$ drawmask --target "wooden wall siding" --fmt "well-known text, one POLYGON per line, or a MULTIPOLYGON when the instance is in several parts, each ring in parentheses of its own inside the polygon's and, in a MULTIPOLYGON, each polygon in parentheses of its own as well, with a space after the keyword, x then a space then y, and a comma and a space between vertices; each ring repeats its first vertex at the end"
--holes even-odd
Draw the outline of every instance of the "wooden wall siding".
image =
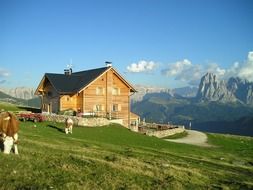
POLYGON ((45 112, 50 112, 57 113, 59 109, 59 94, 57 92, 48 81, 46 81, 44 87, 44 94, 42 98, 42 111, 45 112))
POLYGON ((106 79, 104 75, 100 77, 89 86, 83 91, 83 112, 94 112, 94 105, 106 105, 106 96, 105 92, 106 88, 106 79), (102 88, 103 89, 101 93, 99 95, 98 92, 98 88, 102 88))
POLYGON ((83 112, 83 91, 82 91, 78 94, 77 95, 77 102, 76 103, 77 111, 80 109, 81 112, 83 112))
POLYGON ((77 106, 77 96, 76 94, 74 95, 65 95, 61 96, 60 101, 60 111, 69 109, 73 109, 73 110, 77 111, 78 107, 77 106))
POLYGON ((111 117, 116 116, 119 118, 121 118, 125 121, 125 125, 129 124, 128 123, 129 105, 129 100, 128 96, 130 95, 130 91, 129 87, 124 84, 113 71, 110 70, 101 76, 89 86, 84 90, 83 97, 83 112, 95 112, 94 105, 102 105, 104 109, 103 111, 105 116, 106 113, 111 113, 111 117), (113 112, 112 109, 113 104, 117 104, 120 105, 121 109, 119 111, 113 112), (114 88, 119 88, 120 94, 118 95, 113 95, 112 91, 113 89, 114 88), (98 94, 97 92, 98 92, 97 88, 101 88, 102 87, 104 89, 102 94, 98 94))
POLYGON ((106 112, 109 113, 111 112, 112 102, 112 95, 113 75, 112 71, 111 70, 107 72, 106 75, 106 112))
POLYGON ((59 109, 60 111, 70 109, 74 109, 72 110, 78 111, 79 107, 82 113, 83 109, 83 92, 78 93, 80 94, 70 95, 64 95, 60 97, 60 105, 59 109))

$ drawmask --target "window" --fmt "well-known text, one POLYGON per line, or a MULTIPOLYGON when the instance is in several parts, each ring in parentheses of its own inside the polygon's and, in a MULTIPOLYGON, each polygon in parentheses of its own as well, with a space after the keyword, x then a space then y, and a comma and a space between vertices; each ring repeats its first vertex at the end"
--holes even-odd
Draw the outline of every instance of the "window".
POLYGON ((120 89, 115 87, 112 89, 112 95, 120 95, 120 89))
POLYGON ((94 111, 99 112, 99 111, 103 111, 103 105, 99 104, 98 104, 94 106, 94 111))
POLYGON ((112 111, 115 112, 122 110, 121 109, 121 108, 120 104, 113 104, 112 107, 112 111))
POLYGON ((70 97, 68 95, 66 98, 66 101, 70 101, 70 97))
POLYGON ((97 87, 96 90, 96 95, 103 95, 104 93, 104 88, 102 87, 97 87))

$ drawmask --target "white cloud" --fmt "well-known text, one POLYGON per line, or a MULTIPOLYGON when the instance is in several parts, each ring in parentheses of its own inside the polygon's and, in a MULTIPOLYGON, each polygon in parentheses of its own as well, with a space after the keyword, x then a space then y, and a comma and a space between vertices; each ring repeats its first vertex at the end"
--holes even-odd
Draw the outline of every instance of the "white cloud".
POLYGON ((145 72, 151 72, 157 67, 157 63, 156 63, 152 61, 148 61, 142 60, 137 63, 133 63, 129 66, 127 66, 127 71, 130 72, 136 73, 145 72))
POLYGON ((7 70, 0 68, 0 84, 3 84, 7 82, 8 81, 4 78, 6 78, 10 76, 10 74, 7 70))
POLYGON ((4 69, 0 68, 0 77, 6 77, 10 76, 10 73, 4 69))
POLYGON ((253 51, 252 51, 248 53, 248 58, 246 62, 240 66, 239 64, 238 66, 238 76, 242 78, 246 79, 250 81, 253 81, 253 51))
POLYGON ((7 82, 6 80, 0 80, 0 84, 3 84, 7 82))
POLYGON ((232 68, 227 69, 225 73, 224 78, 229 79, 227 78, 238 76, 238 71, 239 73, 240 66, 239 62, 235 62, 231 67, 232 68))
POLYGON ((201 78, 205 73, 210 72, 214 73, 220 78, 221 78, 225 75, 226 71, 225 69, 220 68, 217 64, 213 63, 211 63, 205 66, 200 65, 196 64, 197 65, 192 64, 188 59, 183 59, 185 60, 174 62, 176 63, 169 64, 167 68, 162 70, 162 74, 168 77, 174 77, 176 81, 177 80, 181 81, 186 82, 191 85, 198 85, 201 78))
POLYGON ((248 55, 247 60, 240 64, 239 62, 235 62, 232 66, 231 68, 227 69, 224 77, 227 79, 230 77, 238 77, 249 80, 249 81, 253 81, 253 53, 252 51, 248 53, 248 55))
POLYGON ((162 73, 167 76, 170 77, 177 76, 175 77, 180 76, 178 75, 184 71, 188 70, 192 68, 192 65, 190 61, 186 59, 185 59, 181 61, 177 61, 177 62, 170 65, 169 65, 168 69, 166 69, 162 70, 162 73))
POLYGON ((249 81, 253 81, 253 51, 252 51, 248 53, 248 55, 247 60, 242 64, 238 63, 240 62, 235 62, 230 68, 226 69, 221 68, 220 66, 215 63, 211 63, 207 65, 203 66, 204 65, 195 65, 193 64, 187 59, 170 64, 166 68, 162 70, 162 74, 168 77, 174 77, 175 80, 186 82, 191 85, 198 85, 200 80, 202 76, 208 72, 210 72, 216 74, 218 78, 223 79, 227 79, 230 77, 238 77, 249 80, 249 81))
MULTIPOLYGON (((249 80, 249 81, 253 81, 253 51, 249 51, 248 54, 247 60, 242 63, 236 62, 229 68, 225 69, 219 65, 215 63, 211 63, 203 65, 199 64, 193 64, 190 60, 186 59, 181 60, 173 63, 168 64, 163 70, 161 70, 162 75, 169 77, 181 82, 196 86, 199 85, 200 80, 202 76, 204 76, 207 72, 214 73, 220 79, 227 79, 230 77, 238 77, 249 80)), ((153 71, 159 65, 152 61, 140 61, 137 63, 133 63, 127 67, 128 72, 132 72, 137 73, 144 72, 148 73, 153 71)))
POLYGON ((203 74, 208 73, 206 72, 213 73, 217 76, 219 77, 217 78, 223 78, 225 76, 226 72, 226 70, 221 68, 215 63, 211 63, 209 64, 205 67, 203 69, 203 74))

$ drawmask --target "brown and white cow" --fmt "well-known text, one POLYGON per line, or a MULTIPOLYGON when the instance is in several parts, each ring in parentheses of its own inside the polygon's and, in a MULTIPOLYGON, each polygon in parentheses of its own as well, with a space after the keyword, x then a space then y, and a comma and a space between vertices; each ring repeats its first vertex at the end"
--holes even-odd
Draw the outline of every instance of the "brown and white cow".
POLYGON ((5 154, 9 154, 12 148, 14 147, 14 153, 17 154, 18 154, 18 152, 17 143, 18 139, 19 121, 18 120, 14 114, 9 112, 1 112, 0 115, 0 134, 3 144, 4 152, 5 154))
POLYGON ((67 118, 65 121, 65 132, 66 134, 71 133, 72 135, 72 130, 74 122, 73 121, 71 118, 67 118))

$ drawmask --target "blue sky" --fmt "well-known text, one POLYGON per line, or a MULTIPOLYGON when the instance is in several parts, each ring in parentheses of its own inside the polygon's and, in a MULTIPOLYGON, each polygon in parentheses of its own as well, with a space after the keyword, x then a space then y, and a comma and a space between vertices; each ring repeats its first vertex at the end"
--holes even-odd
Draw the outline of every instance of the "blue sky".
POLYGON ((26 86, 36 88, 45 72, 54 73, 62 73, 68 64, 72 61, 74 71, 103 67, 105 61, 112 61, 114 66, 131 84, 141 84, 172 88, 198 84, 200 77, 208 71, 216 73, 221 79, 231 76, 239 76, 253 81, 253 0, 107 0, 67 0, 0 0, 0 87, 9 87, 26 86))

